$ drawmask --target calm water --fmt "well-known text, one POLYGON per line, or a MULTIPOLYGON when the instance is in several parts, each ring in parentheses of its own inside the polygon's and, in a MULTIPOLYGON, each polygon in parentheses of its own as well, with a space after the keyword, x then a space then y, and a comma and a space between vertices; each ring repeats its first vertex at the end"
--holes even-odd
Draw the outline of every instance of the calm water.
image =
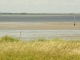
MULTIPOLYGON (((71 39, 79 38, 80 36, 80 30, 2 30, 0 28, 0 36, 8 35, 12 36, 16 38, 20 38, 20 31, 22 32, 21 35, 21 39, 28 40, 36 39, 40 38, 51 39, 56 38, 71 39)), ((11 15, 7 15, 3 16, 5 15, 0 15, 0 23, 3 23, 1 24, 5 23, 9 24, 7 23, 11 22, 9 23, 14 22, 14 23, 21 22, 19 23, 24 22, 30 22, 28 23, 33 22, 73 22, 74 20, 74 16, 70 15, 59 16, 58 14, 58 16, 52 15, 13 15, 9 16, 11 15)), ((75 16, 76 22, 80 22, 80 15, 77 15, 75 16)))
POLYGON ((5 30, 0 30, 0 36, 2 36, 7 35, 12 36, 16 38, 19 38, 24 40, 32 40, 40 38, 47 39, 61 38, 66 39, 76 39, 80 38, 80 30, 5 30), (20 31, 21 31, 21 38, 20 37, 20 31))
MULTIPOLYGON (((3 16, 5 15, 0 15, 0 22, 73 22, 74 20, 74 16, 72 15, 7 15, 3 16)), ((76 22, 80 22, 80 15, 75 15, 76 22)))

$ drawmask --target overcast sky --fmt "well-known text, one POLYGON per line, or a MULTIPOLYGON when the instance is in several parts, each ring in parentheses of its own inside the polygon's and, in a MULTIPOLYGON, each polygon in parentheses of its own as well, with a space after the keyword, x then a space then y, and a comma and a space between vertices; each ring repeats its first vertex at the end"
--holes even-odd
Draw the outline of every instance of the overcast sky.
POLYGON ((80 13, 80 0, 0 0, 0 12, 6 12, 19 13, 80 13))

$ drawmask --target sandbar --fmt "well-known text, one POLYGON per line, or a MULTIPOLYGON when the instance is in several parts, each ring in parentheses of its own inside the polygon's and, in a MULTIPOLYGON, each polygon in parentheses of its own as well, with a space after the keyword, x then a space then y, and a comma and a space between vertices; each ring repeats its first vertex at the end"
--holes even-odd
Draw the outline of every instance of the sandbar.
POLYGON ((0 29, 20 29, 25 30, 23 29, 30 30, 80 30, 80 22, 76 22, 74 27, 74 22, 28 22, 22 23, 24 22, 20 23, 22 22, 18 23, 12 23, 14 22, 10 23, 12 22, 5 23, 1 23, 0 21, 0 29))

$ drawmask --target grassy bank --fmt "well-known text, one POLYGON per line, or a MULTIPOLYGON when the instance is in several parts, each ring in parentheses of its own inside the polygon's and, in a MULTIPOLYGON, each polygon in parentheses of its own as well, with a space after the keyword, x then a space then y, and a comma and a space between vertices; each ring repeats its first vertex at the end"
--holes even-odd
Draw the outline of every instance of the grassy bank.
POLYGON ((0 38, 0 60, 80 60, 80 40, 76 40, 76 41, 69 40, 65 41, 60 39, 48 40, 42 40, 30 41, 26 42, 17 40, 19 39, 14 39, 14 38, 7 36, 3 36, 5 37, 0 38))

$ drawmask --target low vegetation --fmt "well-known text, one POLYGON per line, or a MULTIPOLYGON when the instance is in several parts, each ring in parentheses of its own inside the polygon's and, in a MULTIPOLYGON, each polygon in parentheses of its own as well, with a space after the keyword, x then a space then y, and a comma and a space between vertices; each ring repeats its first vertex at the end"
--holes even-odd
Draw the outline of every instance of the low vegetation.
POLYGON ((17 39, 13 38, 9 36, 5 36, 1 38, 0 39, 0 60, 80 60, 80 40, 73 40, 75 41, 71 40, 64 40, 60 39, 48 40, 42 40, 38 39, 40 40, 28 41, 21 41, 17 39))
POLYGON ((3 37, 0 39, 0 42, 12 42, 19 41, 19 40, 10 36, 7 35, 3 37))

